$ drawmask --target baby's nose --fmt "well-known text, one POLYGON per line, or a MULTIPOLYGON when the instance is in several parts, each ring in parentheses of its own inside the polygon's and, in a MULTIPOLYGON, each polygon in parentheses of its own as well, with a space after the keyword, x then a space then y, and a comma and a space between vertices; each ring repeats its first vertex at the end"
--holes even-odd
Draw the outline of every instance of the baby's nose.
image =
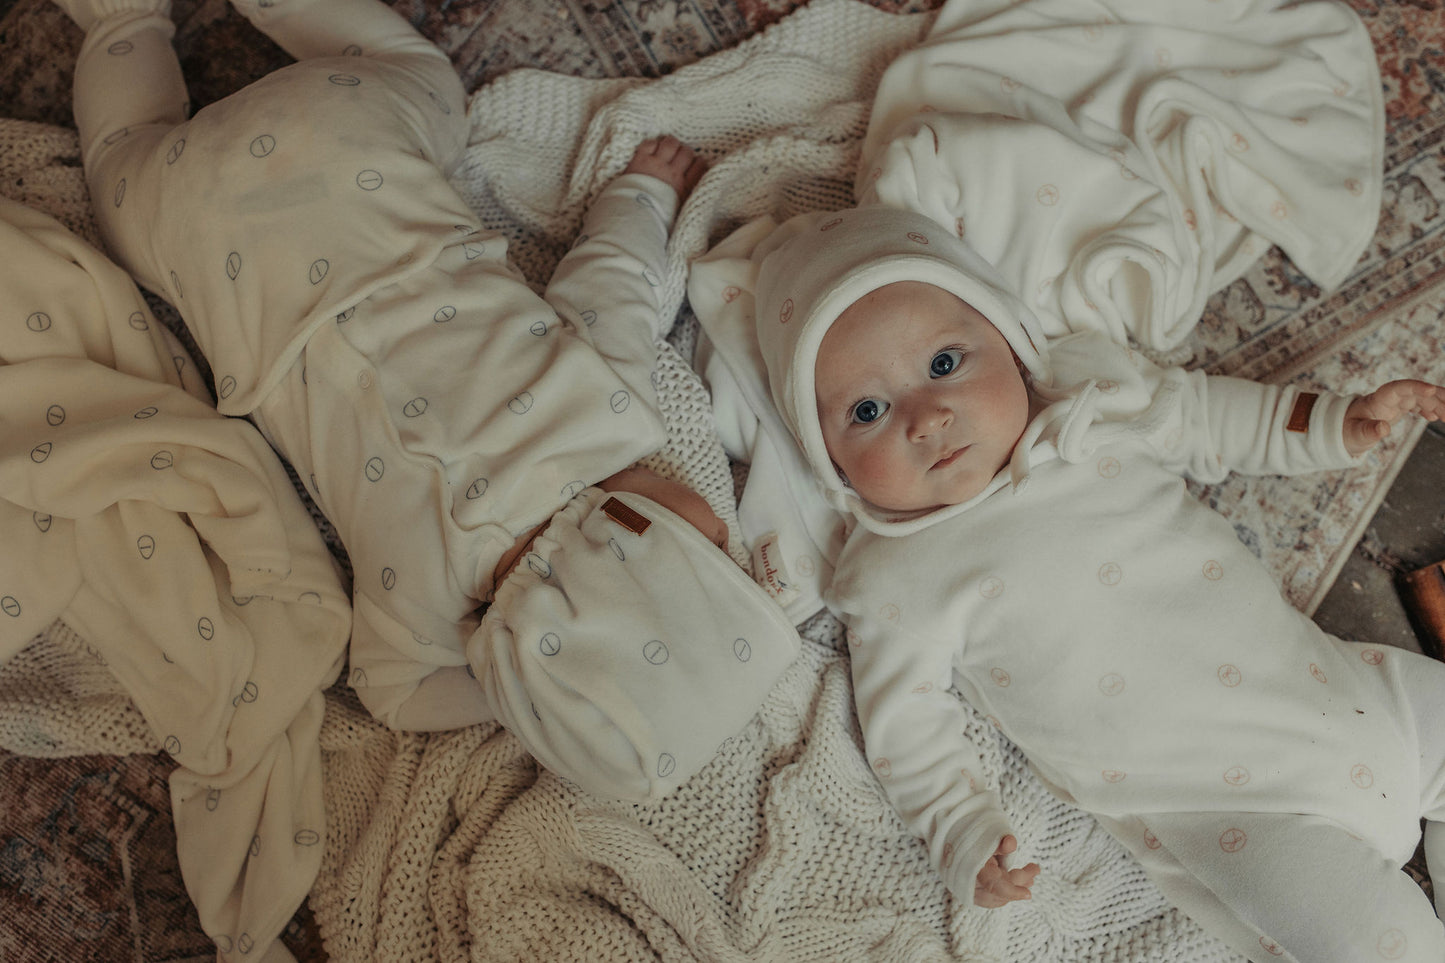
POLYGON ((933 404, 920 407, 915 413, 910 423, 910 437, 916 440, 926 438, 947 427, 954 420, 951 410, 945 407, 933 404))

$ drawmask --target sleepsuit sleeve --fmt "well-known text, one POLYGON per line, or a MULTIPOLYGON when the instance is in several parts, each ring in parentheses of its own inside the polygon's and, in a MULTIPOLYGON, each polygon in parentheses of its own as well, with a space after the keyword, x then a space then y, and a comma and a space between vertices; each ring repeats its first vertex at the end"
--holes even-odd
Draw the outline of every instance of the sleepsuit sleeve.
POLYGON ((1254 475, 1287 475, 1350 467, 1359 462, 1344 448, 1343 431, 1344 415, 1354 396, 1308 391, 1296 385, 1274 385, 1178 368, 1158 368, 1138 357, 1156 402, 1175 393, 1179 425, 1177 450, 1166 453, 1174 468, 1202 482, 1216 482, 1230 472, 1254 475))
POLYGON ((559 263, 543 295, 565 323, 571 325, 583 339, 587 340, 626 384, 635 401, 657 410, 656 393, 650 380, 658 358, 657 343, 672 324, 673 317, 662 317, 663 291, 668 233, 679 202, 674 190, 657 178, 637 173, 621 175, 609 184, 588 210, 578 241, 559 263))
POLYGON ((889 626, 886 607, 874 615, 860 610, 877 608, 866 603, 855 608, 844 602, 839 605, 847 623, 855 703, 861 724, 867 761, 909 830, 924 840, 931 863, 954 895, 971 906, 976 878, 1004 835, 1011 832, 997 791, 986 786, 980 756, 964 734, 969 720, 964 705, 952 689, 954 639, 921 638, 889 626))
POLYGON ((1139 352, 1094 333, 1080 333, 1050 342, 1050 359, 1056 384, 1076 386, 1068 391, 1092 393, 1089 444, 1099 445, 1109 438, 1131 437, 1150 445, 1166 467, 1204 483, 1221 481, 1228 473, 1288 475, 1351 467, 1359 462, 1344 449, 1343 420, 1353 396, 1310 391, 1295 385, 1270 385, 1239 378, 1156 365, 1139 352))

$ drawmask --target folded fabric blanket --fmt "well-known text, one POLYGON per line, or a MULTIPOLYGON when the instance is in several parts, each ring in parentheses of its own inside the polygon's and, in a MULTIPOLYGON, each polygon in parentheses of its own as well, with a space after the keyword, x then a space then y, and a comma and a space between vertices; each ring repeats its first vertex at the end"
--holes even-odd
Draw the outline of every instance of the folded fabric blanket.
MULTIPOLYGON (((325 830, 318 735, 324 709, 322 690, 337 678, 350 628, 350 606, 331 557, 275 454, 250 423, 222 417, 215 410, 193 360, 151 313, 134 283, 102 254, 49 216, 0 197, 0 284, 12 321, 0 327, 0 570, 0 664, 31 647, 28 663, 61 673, 84 705, 85 674, 65 658, 80 649, 106 669, 144 719, 153 740, 178 763, 169 780, 182 872, 202 923, 224 953, 233 949, 277 962, 291 958, 275 938, 304 898, 319 866, 325 830)), ((26 694, 30 710, 2 729, 7 750, 35 755, 59 755, 96 740, 85 729, 103 725, 55 691, 53 679, 26 694)))

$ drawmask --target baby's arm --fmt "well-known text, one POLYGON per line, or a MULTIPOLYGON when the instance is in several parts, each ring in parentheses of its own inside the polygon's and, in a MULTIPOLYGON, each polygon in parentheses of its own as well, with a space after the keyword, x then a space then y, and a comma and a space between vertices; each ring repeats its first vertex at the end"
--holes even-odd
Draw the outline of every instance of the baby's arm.
POLYGON ((1354 456, 1362 455, 1389 434, 1394 424, 1405 414, 1414 413, 1434 421, 1445 420, 1445 387, 1416 380, 1398 380, 1387 383, 1368 395, 1355 398, 1346 410, 1343 429, 1346 449, 1354 456))
POLYGON ((672 317, 662 317, 664 285, 667 275, 667 243, 671 223, 681 201, 698 181, 704 165, 689 148, 672 138, 660 138, 640 144, 627 168, 600 193, 584 218, 581 237, 559 263, 543 296, 577 335, 590 343, 629 387, 635 399, 651 404, 655 394, 649 382, 657 360, 657 342, 671 325, 672 317))
POLYGON ((1035 864, 1008 870, 1005 859, 1017 848, 996 792, 983 784, 981 758, 963 734, 968 721, 962 704, 952 691, 952 649, 957 640, 923 639, 888 628, 887 615, 875 618, 867 613, 879 606, 864 602, 856 612, 846 601, 843 605, 850 625, 850 655, 856 704, 868 760, 892 804, 911 831, 925 840, 931 863, 958 899, 972 898, 979 907, 998 907, 1016 899, 1026 899, 1039 867, 1035 864))

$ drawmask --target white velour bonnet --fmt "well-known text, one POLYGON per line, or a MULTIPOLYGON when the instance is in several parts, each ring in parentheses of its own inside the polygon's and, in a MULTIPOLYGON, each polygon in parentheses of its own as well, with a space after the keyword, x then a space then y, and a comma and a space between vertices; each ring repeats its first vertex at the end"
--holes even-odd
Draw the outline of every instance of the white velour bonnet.
MULTIPOLYGON (((1006 287, 1000 275, 969 246, 930 217, 877 204, 835 212, 800 215, 782 224, 753 255, 759 266, 755 295, 757 336, 775 405, 797 440, 820 482, 839 506, 865 517, 881 512, 858 497, 839 478, 827 453, 817 415, 814 374, 817 352, 826 332, 845 309, 868 293, 898 281, 920 281, 948 290, 980 312, 1000 331, 1037 382, 1051 382, 1043 331, 1032 311, 1006 287)), ((879 522, 893 522, 892 513, 882 513, 879 522)))

